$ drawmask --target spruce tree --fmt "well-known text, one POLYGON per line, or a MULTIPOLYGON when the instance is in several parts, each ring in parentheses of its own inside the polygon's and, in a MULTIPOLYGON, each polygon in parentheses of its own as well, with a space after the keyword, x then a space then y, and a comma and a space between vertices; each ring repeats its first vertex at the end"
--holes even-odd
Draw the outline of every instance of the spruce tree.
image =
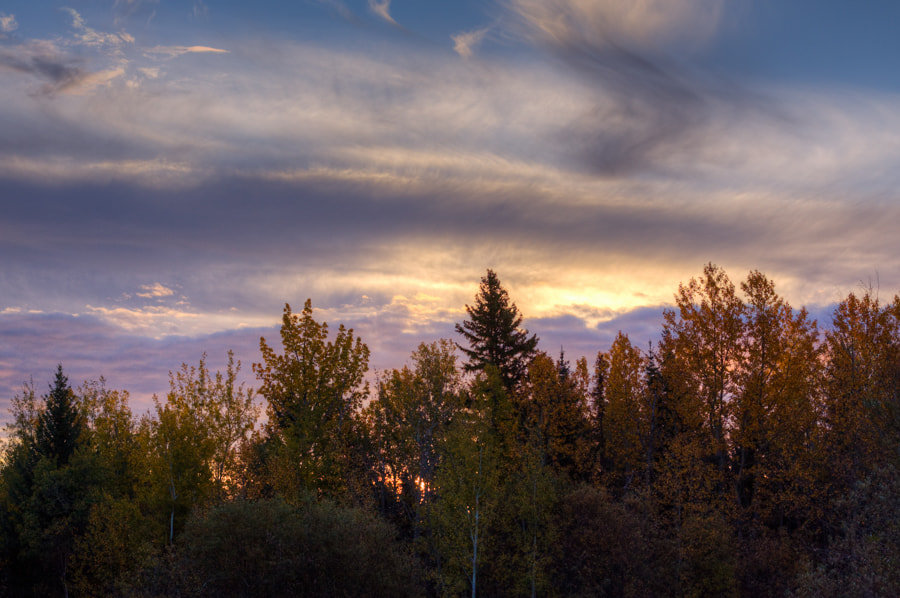
POLYGON ((45 405, 38 418, 36 434, 37 450, 40 455, 54 459, 59 467, 66 465, 74 452, 82 429, 82 421, 74 393, 68 384, 68 380, 59 364, 54 382, 51 386, 51 393, 44 398, 45 405))
POLYGON ((475 298, 474 306, 465 305, 470 319, 456 325, 456 331, 468 341, 469 349, 457 343, 457 345, 469 359, 465 366, 465 371, 482 371, 489 365, 495 366, 499 372, 505 387, 509 390, 513 389, 525 375, 529 363, 535 354, 538 340, 536 335, 529 336, 528 331, 520 328, 523 319, 514 303, 511 303, 507 291, 501 286, 498 276, 488 268, 486 276, 482 278, 480 289, 475 298))

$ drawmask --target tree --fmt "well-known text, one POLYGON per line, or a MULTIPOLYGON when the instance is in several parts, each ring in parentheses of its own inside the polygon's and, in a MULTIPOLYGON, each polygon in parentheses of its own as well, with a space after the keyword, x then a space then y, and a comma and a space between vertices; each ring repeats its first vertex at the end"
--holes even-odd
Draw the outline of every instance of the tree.
POLYGON ((71 388, 60 364, 57 370, 54 383, 51 387, 51 392, 44 397, 44 406, 38 417, 36 434, 37 450, 40 455, 53 459, 60 466, 65 466, 74 452, 83 426, 81 414, 78 407, 75 395, 71 388))
POLYGON ((512 390, 525 376, 528 364, 535 353, 538 339, 535 335, 528 336, 528 331, 520 328, 523 319, 514 303, 510 303, 509 297, 493 270, 488 269, 486 276, 482 278, 480 289, 473 306, 465 305, 470 319, 456 325, 456 330, 467 341, 469 348, 457 345, 470 360, 465 365, 466 372, 483 371, 488 364, 496 367, 507 390, 512 390))
POLYGON ((479 585, 479 576, 486 548, 485 535, 497 507, 499 470, 497 466, 496 451, 491 435, 478 421, 459 418, 451 428, 443 465, 437 476, 438 497, 433 524, 442 559, 439 582, 451 594, 459 594, 467 585, 471 597, 476 598, 479 585))
POLYGON ((415 564, 398 543, 390 526, 357 508, 340 506, 326 500, 292 505, 277 499, 254 501, 227 501, 204 512, 196 512, 189 522, 178 560, 168 573, 175 587, 151 588, 157 590, 151 595, 228 596, 242 597, 275 596, 317 597, 321 596, 348 597, 352 596, 397 597, 422 595, 415 564))
POLYGON ((258 392, 267 400, 269 440, 283 448, 281 455, 287 460, 274 462, 276 486, 291 493, 303 489, 339 495, 348 489, 348 476, 353 466, 351 456, 359 411, 369 392, 368 383, 364 380, 370 353, 368 347, 341 323, 334 341, 328 341, 328 324, 314 321, 311 301, 307 300, 301 315, 293 314, 289 305, 285 305, 281 331, 283 354, 279 355, 261 337, 260 345, 263 361, 252 366, 262 384, 258 392))
POLYGON ((652 518, 629 503, 613 500, 603 488, 591 485, 579 485, 560 497, 554 513, 555 524, 557 528, 557 548, 552 565, 553 582, 556 596, 589 597, 676 596, 677 583, 673 583, 672 556, 663 542, 658 539, 652 518))
POLYGON ((526 444, 536 443, 543 463, 551 467, 556 473, 572 479, 584 480, 589 477, 593 466, 590 460, 591 449, 589 445, 591 428, 587 392, 587 360, 579 360, 573 374, 562 356, 556 364, 545 352, 538 352, 530 363, 527 374, 515 398, 519 415, 520 440, 526 444))
POLYGON ((609 370, 609 362, 606 355, 601 351, 597 355, 594 365, 593 380, 589 394, 592 423, 591 444, 593 448, 590 461, 601 474, 611 468, 606 448, 606 389, 609 370))
POLYGON ((740 343, 743 332, 744 304, 736 294, 734 285, 722 269, 710 263, 705 266, 703 276, 679 287, 676 297, 677 312, 672 310, 664 312, 664 325, 660 349, 673 357, 665 363, 667 371, 663 372, 673 387, 679 419, 684 425, 682 432, 692 435, 690 440, 698 443, 706 460, 715 466, 717 479, 714 484, 723 492, 728 461, 727 426, 729 419, 729 402, 737 391, 737 368, 740 358, 740 343))
POLYGON ((102 478, 95 455, 84 449, 85 429, 80 403, 59 365, 49 394, 44 396, 42 402, 35 402, 33 388, 26 386, 24 396, 13 399, 14 424, 8 428, 12 442, 7 448, 0 478, 0 529, 2 536, 2 552, 0 558, 8 568, 10 576, 10 589, 13 594, 67 595, 71 579, 70 568, 76 541, 85 531, 91 506, 96 502, 102 478))
POLYGON ((510 402, 497 369, 491 364, 476 379, 471 392, 468 408, 459 412, 448 427, 435 483, 437 499, 429 521, 440 556, 437 573, 440 595, 459 595, 468 586, 470 595, 474 598, 482 584, 482 564, 491 561, 492 540, 490 530, 496 516, 501 490, 501 475, 510 460, 508 442, 515 434, 506 427, 513 425, 510 402))
POLYGON ((632 345, 627 335, 619 331, 608 354, 609 369, 606 381, 605 398, 605 437, 607 456, 611 469, 606 473, 615 476, 615 485, 627 491, 636 475, 647 479, 646 470, 649 466, 647 457, 650 451, 653 419, 652 405, 647 405, 649 396, 645 378, 647 363, 641 351, 632 345))
POLYGON ((811 465, 822 457, 813 450, 817 442, 817 423, 816 404, 820 358, 816 322, 809 319, 804 309, 796 313, 786 301, 775 293, 773 282, 756 270, 740 285, 746 297, 745 329, 741 343, 742 360, 738 370, 738 390, 733 400, 731 438, 736 501, 748 512, 746 519, 762 515, 774 527, 780 526, 814 500, 819 486, 812 475, 811 465))
POLYGON ((154 396, 155 419, 144 421, 145 432, 151 446, 150 451, 156 462, 152 468, 158 504, 165 504, 168 521, 168 542, 174 542, 176 527, 180 528, 192 508, 212 498, 225 495, 233 478, 236 461, 233 448, 255 425, 257 410, 252 401, 252 393, 241 385, 235 386, 240 364, 235 366, 231 352, 225 376, 218 372, 211 377, 203 355, 197 368, 183 364, 180 370, 170 376, 170 390, 164 403, 154 396))
POLYGON ((430 508, 435 490, 435 476, 439 463, 439 457, 448 427, 461 408, 461 395, 462 385, 457 367, 454 343, 444 339, 430 344, 422 343, 411 356, 413 367, 405 366, 400 370, 395 369, 380 376, 377 397, 364 411, 373 435, 378 483, 381 490, 396 497, 408 518, 414 538, 418 538, 424 524, 425 512, 430 508))
POLYGON ((865 474, 868 468, 888 458, 896 459, 896 448, 900 432, 900 299, 883 306, 870 288, 860 296, 852 293, 835 308, 832 329, 826 334, 825 349, 827 363, 824 382, 826 423, 833 467, 842 484, 850 485, 865 474))

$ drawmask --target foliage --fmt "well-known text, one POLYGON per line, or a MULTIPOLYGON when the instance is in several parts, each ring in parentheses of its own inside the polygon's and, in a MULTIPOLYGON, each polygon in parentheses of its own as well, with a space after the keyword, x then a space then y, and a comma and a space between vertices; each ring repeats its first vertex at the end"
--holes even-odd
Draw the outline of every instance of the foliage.
POLYGON ((561 497, 553 514, 558 531, 558 538, 552 566, 553 582, 557 595, 579 597, 673 595, 672 571, 666 568, 674 561, 666 551, 665 543, 657 538, 650 519, 642 512, 641 505, 633 501, 626 503, 614 499, 604 489, 589 485, 579 485, 561 497))
POLYGON ((621 331, 588 372, 588 360, 551 359, 521 327, 522 317, 490 269, 466 321, 457 326, 468 348, 444 340, 418 345, 406 366, 376 375, 376 397, 367 405, 369 348, 341 325, 334 336, 314 318, 309 300, 300 315, 284 308, 281 354, 261 339, 262 362, 254 365, 269 420, 260 427, 253 391, 237 383, 240 363, 211 375, 203 358, 170 374, 170 390, 147 414, 132 415, 127 391, 107 389, 102 378, 71 389, 60 365, 46 395, 38 397, 31 383, 14 399, 0 463, 0 596, 392 595, 469 596, 890 596, 900 594, 900 511, 900 296, 882 302, 872 288, 850 294, 838 304, 824 334, 804 309, 795 310, 757 270, 736 286, 720 267, 708 263, 700 276, 679 287, 673 309, 664 311, 660 342, 642 351, 621 331), (458 368, 456 348, 469 360, 458 368))
POLYGON ((143 582, 156 592, 198 597, 225 595, 239 597, 275 596, 394 597, 421 595, 414 564, 393 537, 390 527, 358 509, 338 506, 332 503, 311 501, 293 505, 276 499, 256 501, 228 501, 192 517, 175 554, 155 571, 148 571, 143 582))
POLYGON ((488 269, 486 276, 482 278, 481 285, 473 306, 465 305, 469 318, 456 326, 456 331, 463 336, 469 347, 457 345, 469 359, 464 368, 468 372, 483 371, 488 364, 496 367, 507 390, 512 390, 525 375, 528 364, 535 352, 538 340, 535 334, 528 337, 528 331, 520 328, 523 318, 515 305, 511 303, 507 292, 501 285, 499 279, 493 270, 488 269))
POLYGON ((369 393, 368 383, 364 380, 370 353, 368 347, 341 324, 333 341, 328 341, 328 325, 314 321, 311 300, 307 300, 301 315, 293 314, 289 305, 285 306, 281 330, 283 354, 279 355, 261 337, 260 346, 263 362, 254 364, 253 369, 261 383, 260 394, 267 400, 268 430, 270 438, 282 447, 279 459, 272 464, 274 486, 285 492, 317 491, 337 497, 348 490, 347 481, 352 465, 349 459, 353 443, 358 440, 358 413, 369 393))
POLYGON ((81 432, 82 424, 81 417, 74 393, 71 388, 60 364, 58 367, 50 393, 44 397, 43 407, 38 414, 35 436, 37 454, 55 461, 59 466, 65 466, 73 454, 81 432))
POLYGON ((473 388, 469 408, 454 418, 447 430, 442 462, 435 479, 436 498, 429 522, 440 557, 435 582, 441 595, 469 594, 473 598, 477 595, 484 563, 490 561, 492 539, 489 530, 502 495, 500 475, 507 447, 505 443, 512 437, 507 428, 513 424, 510 402, 497 369, 490 365, 473 388))
POLYGON ((148 447, 150 462, 148 482, 155 491, 151 499, 161 514, 165 513, 167 521, 167 541, 172 544, 176 533, 194 507, 203 505, 209 498, 231 494, 231 480, 236 477, 237 460, 234 454, 235 446, 249 433, 256 421, 257 411, 252 401, 252 392, 235 385, 240 363, 235 366, 231 353, 225 376, 218 372, 211 378, 203 355, 197 367, 182 365, 181 369, 170 376, 170 390, 164 403, 154 396, 155 418, 145 418, 142 424, 148 447))
POLYGON ((379 491, 379 503, 384 514, 388 508, 387 500, 400 507, 415 540, 419 539, 435 494, 435 478, 449 427, 462 408, 462 383, 456 363, 455 347, 450 340, 441 340, 430 344, 422 343, 411 356, 413 366, 384 373, 379 377, 377 398, 365 410, 365 417, 373 435, 374 461, 379 491))

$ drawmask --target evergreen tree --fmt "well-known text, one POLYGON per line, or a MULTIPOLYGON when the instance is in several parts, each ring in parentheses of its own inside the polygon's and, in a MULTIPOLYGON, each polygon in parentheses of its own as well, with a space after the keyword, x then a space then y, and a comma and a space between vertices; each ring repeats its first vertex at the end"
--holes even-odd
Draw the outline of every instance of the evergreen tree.
POLYGON ((36 435, 38 453, 42 456, 55 460, 58 466, 66 465, 75 450, 77 441, 82 430, 82 420, 74 393, 68 384, 68 380, 59 364, 57 370, 54 383, 51 387, 51 393, 45 397, 45 408, 39 413, 36 435))
POLYGON ((486 276, 482 278, 480 289, 473 306, 465 305, 470 319, 456 325, 456 331, 468 341, 469 348, 456 344, 470 360, 464 366, 466 371, 483 371, 490 364, 496 367, 507 390, 513 389, 525 376, 528 364, 535 353, 538 340, 536 335, 528 336, 528 331, 520 328, 523 319, 514 303, 511 303, 507 292, 501 285, 498 277, 492 270, 488 269, 486 276))

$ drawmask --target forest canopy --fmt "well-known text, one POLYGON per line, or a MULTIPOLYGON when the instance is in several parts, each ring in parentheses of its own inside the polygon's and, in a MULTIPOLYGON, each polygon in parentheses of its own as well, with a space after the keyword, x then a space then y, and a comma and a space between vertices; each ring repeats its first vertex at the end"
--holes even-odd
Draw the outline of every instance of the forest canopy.
POLYGON ((835 308, 830 322, 822 325, 778 295, 774 282, 756 270, 735 284, 721 268, 707 263, 701 274, 678 287, 655 344, 640 348, 621 330, 608 350, 574 360, 544 352, 496 273, 489 269, 454 339, 426 340, 413 349, 405 366, 368 375, 369 348, 351 329, 317 321, 310 299, 298 314, 285 304, 279 340, 260 338, 260 361, 251 365, 259 388, 237 383, 242 365, 230 357, 225 372, 209 372, 205 356, 170 373, 170 389, 147 413, 133 414, 126 389, 109 389, 101 378, 72 388, 61 363, 45 393, 30 383, 15 397, 0 469, 0 594, 12 596, 555 596, 886 596, 900 593, 900 311, 900 296, 883 302, 874 288, 848 294, 835 308))

